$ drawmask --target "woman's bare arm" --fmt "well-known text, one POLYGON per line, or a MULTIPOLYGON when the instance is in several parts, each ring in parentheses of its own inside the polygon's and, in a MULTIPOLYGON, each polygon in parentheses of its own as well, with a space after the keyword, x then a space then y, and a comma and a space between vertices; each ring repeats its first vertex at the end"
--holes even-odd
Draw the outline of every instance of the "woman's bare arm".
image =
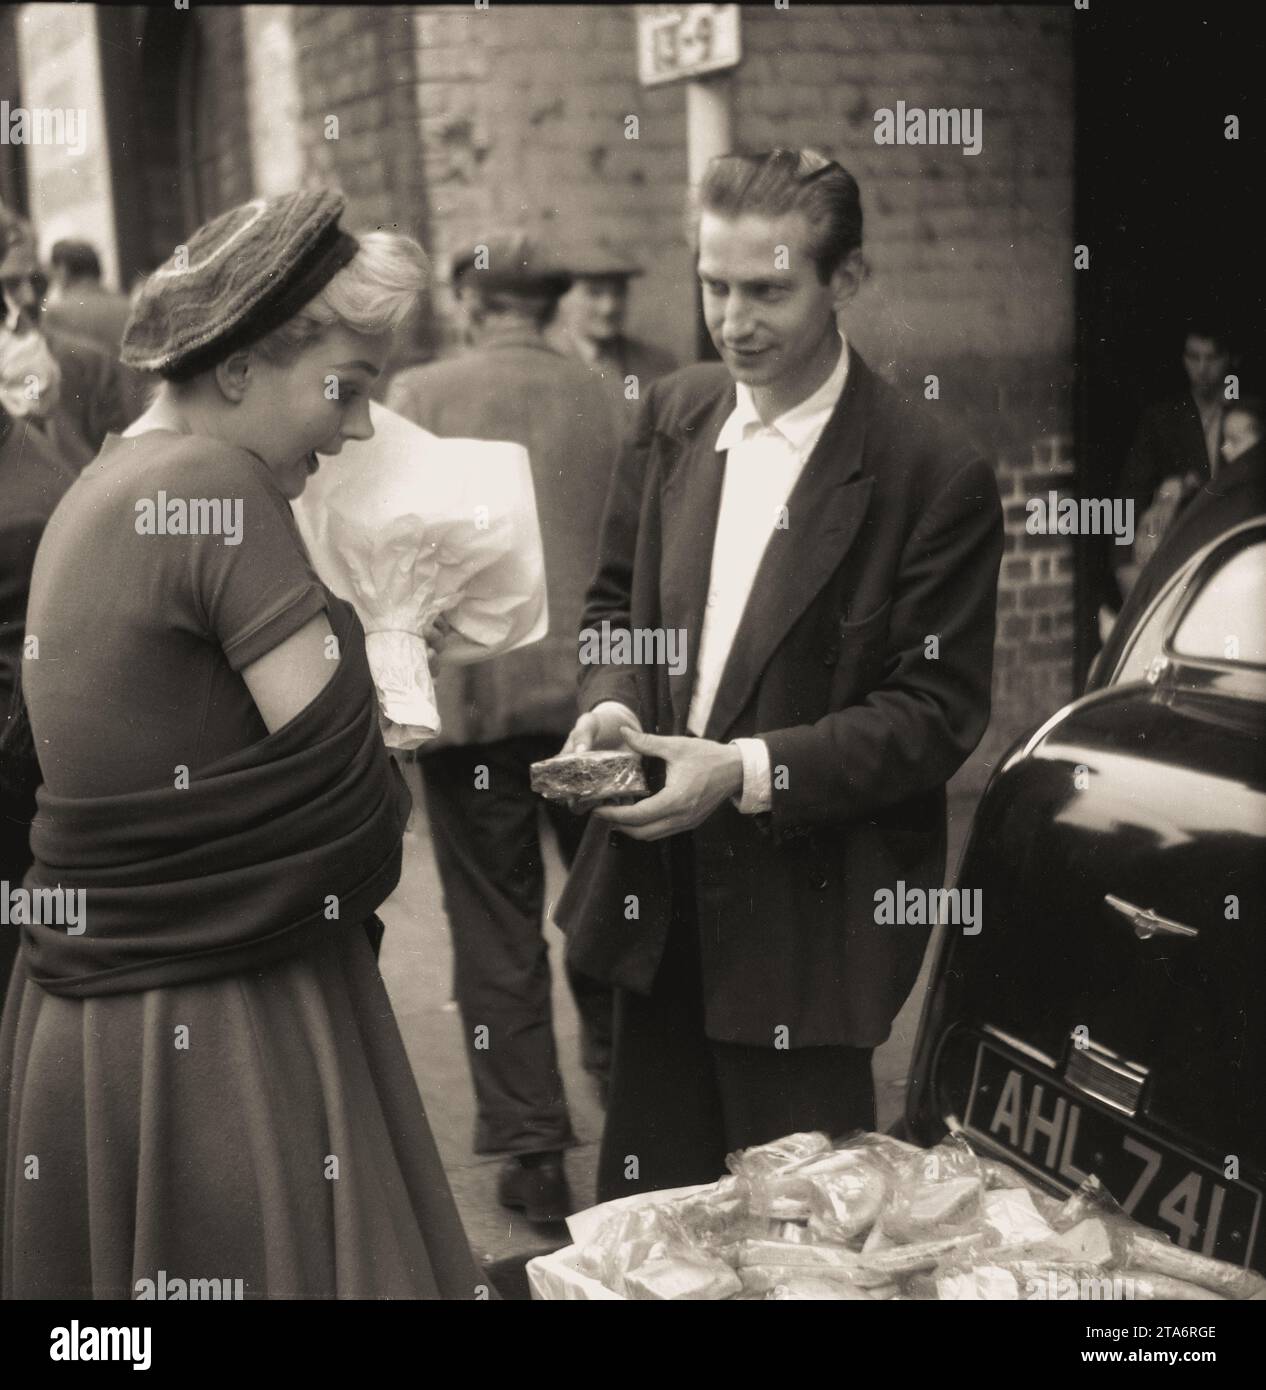
POLYGON ((337 648, 327 614, 321 611, 279 645, 243 669, 242 676, 269 732, 274 732, 285 725, 312 702, 333 676, 338 658, 331 655, 337 648))

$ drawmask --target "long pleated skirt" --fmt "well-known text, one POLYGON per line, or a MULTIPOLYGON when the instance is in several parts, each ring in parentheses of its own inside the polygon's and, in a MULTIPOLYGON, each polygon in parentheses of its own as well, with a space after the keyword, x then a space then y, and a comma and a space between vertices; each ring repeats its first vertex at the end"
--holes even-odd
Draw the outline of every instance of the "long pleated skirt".
POLYGON ((20 954, 10 985, 0 1033, 0 1133, 3 1167, 0 1291, 5 1298, 137 1298, 240 1293, 245 1298, 495 1298, 465 1238, 388 998, 363 929, 333 924, 329 941, 316 950, 253 974, 124 995, 79 1000, 53 996, 30 981, 20 954))

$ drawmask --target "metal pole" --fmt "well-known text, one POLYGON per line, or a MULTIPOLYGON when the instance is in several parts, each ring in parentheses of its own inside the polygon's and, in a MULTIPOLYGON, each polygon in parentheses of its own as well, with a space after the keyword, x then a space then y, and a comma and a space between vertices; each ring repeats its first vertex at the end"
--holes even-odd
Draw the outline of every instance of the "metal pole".
POLYGON ((686 84, 687 157, 689 183, 692 190, 697 186, 710 159, 718 155, 730 152, 732 145, 732 124, 731 107, 732 81, 728 73, 714 77, 691 79, 686 84))
MULTIPOLYGON (((689 192, 692 199, 710 160, 718 155, 729 153, 733 147, 732 110, 732 80, 728 73, 713 77, 689 80, 686 85, 687 165, 689 192)), ((704 321, 701 299, 696 288, 696 351, 700 360, 718 360, 704 321)))

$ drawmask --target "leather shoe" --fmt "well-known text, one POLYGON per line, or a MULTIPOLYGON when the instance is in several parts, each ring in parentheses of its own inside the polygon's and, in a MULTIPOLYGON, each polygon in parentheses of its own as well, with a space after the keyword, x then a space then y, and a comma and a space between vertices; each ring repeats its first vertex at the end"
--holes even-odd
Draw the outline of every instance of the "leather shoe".
POLYGON ((561 1154, 556 1152, 514 1155, 503 1163, 498 1182, 498 1199, 500 1204, 510 1209, 523 1211, 529 1221, 545 1223, 563 1221, 574 1209, 561 1154))

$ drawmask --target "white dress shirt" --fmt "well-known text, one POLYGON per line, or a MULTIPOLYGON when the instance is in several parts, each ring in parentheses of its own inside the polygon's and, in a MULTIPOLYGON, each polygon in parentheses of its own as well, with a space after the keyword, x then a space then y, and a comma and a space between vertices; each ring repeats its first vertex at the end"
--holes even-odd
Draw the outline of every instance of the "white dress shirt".
MULTIPOLYGON (((727 455, 691 704, 686 727, 697 736, 703 735, 764 552, 776 526, 795 526, 795 518, 782 511, 845 387, 848 363, 848 346, 841 332, 840 355, 830 375, 814 393, 764 426, 747 385, 736 384, 736 406, 721 428, 715 447, 727 455)), ((734 739, 743 759, 743 788, 736 807, 746 815, 768 810, 772 802, 771 774, 768 747, 760 738, 734 739)))
MULTIPOLYGON (((687 729, 702 737, 765 549, 776 526, 795 526, 795 518, 781 512, 845 388, 849 349, 841 331, 839 358, 830 375, 809 397, 764 426, 747 385, 736 384, 736 405, 720 430, 715 448, 727 454, 687 729)), ((733 739, 743 759, 743 789, 735 803, 740 812, 748 815, 768 810, 773 802, 768 746, 759 738, 733 739)))

